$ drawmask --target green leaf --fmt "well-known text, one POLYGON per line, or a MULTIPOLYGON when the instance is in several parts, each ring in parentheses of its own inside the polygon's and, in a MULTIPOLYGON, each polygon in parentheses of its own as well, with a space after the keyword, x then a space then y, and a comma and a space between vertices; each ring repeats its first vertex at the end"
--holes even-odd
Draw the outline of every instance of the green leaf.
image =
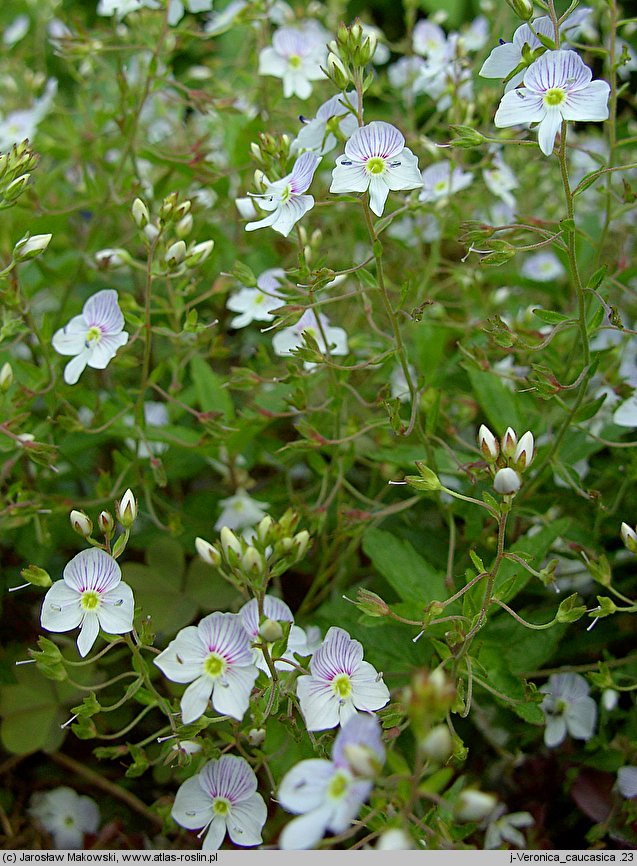
POLYGON ((371 528, 365 532, 363 539, 363 550, 369 556, 377 570, 381 573, 403 601, 411 602, 420 606, 435 600, 445 600, 447 593, 443 575, 437 572, 413 547, 408 541, 396 537, 386 531, 375 528, 371 528))
POLYGON ((222 387, 223 380, 214 373, 208 361, 201 357, 197 356, 190 361, 190 367, 200 409, 205 412, 216 412, 222 414, 226 420, 234 417, 234 407, 228 390, 222 387))
POLYGON ((542 309, 543 308, 533 308, 533 314, 543 322, 550 324, 557 324, 569 320, 570 317, 564 314, 555 311, 542 309))

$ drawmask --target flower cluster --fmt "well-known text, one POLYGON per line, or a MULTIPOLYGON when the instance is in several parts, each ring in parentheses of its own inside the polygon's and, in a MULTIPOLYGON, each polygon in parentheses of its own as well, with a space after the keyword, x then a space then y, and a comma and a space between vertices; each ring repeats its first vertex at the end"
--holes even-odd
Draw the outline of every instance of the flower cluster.
POLYGON ((495 490, 502 495, 515 495, 520 488, 521 484, 520 474, 529 467, 535 456, 534 436, 529 430, 518 440, 517 433, 509 426, 499 442, 486 425, 481 425, 478 434, 478 445, 493 475, 493 485, 495 490))

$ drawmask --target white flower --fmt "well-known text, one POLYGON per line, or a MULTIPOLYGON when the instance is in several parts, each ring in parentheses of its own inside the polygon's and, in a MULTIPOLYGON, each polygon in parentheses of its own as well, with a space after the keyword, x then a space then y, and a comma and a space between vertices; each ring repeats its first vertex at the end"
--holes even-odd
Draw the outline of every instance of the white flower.
MULTIPOLYGON (((144 433, 147 438, 137 440, 126 438, 125 443, 129 449, 137 453, 138 457, 144 459, 164 453, 169 447, 168 443, 153 440, 147 428, 144 433)), ((169 424, 168 412, 165 404, 157 401, 146 401, 143 408, 146 428, 153 427, 163 427, 169 424)), ((125 417, 122 422, 129 427, 134 426, 134 419, 130 417, 125 417)))
MULTIPOLYGON (((391 397, 398 400, 402 403, 410 402, 410 391, 403 367, 398 365, 393 368, 389 381, 391 397)), ((408 367, 412 380, 415 380, 416 376, 415 368, 409 363, 408 367)))
POLYGON ((80 655, 84 658, 92 647, 101 629, 108 634, 121 634, 131 631, 133 627, 134 604, 133 593, 129 586, 121 581, 121 570, 116 560, 99 548, 93 548, 79 552, 65 567, 62 580, 56 581, 47 592, 42 605, 41 626, 51 632, 65 632, 81 626, 77 642, 80 655))
POLYGON ((518 182, 516 177, 512 170, 504 161, 501 154, 496 152, 493 157, 492 163, 488 168, 484 168, 482 173, 485 184, 491 193, 499 198, 511 208, 515 207, 516 202, 514 197, 511 192, 518 187, 518 182))
MULTIPOLYGON (((265 595, 263 602, 263 614, 266 620, 278 623, 285 622, 294 623, 294 618, 289 606, 275 596, 265 595)), ((257 599, 253 598, 238 611, 244 627, 252 643, 259 643, 262 639, 259 633, 260 627, 257 599)), ((269 676, 271 675, 261 649, 253 646, 253 659, 257 667, 269 676)), ((278 670, 291 671, 292 667, 278 660, 275 665, 278 670)), ((284 653, 283 657, 293 660, 292 654, 289 650, 284 653)), ((302 634, 301 629, 292 625, 290 632, 290 638, 295 627, 302 634)))
POLYGON ((303 195, 311 185, 316 168, 321 158, 313 152, 306 152, 296 160, 291 173, 274 182, 265 181, 266 192, 252 197, 258 199, 259 206, 270 213, 263 219, 247 223, 245 227, 247 232, 270 226, 286 238, 293 227, 315 204, 312 195, 303 195))
POLYGON ((498 470, 494 477, 493 486, 496 492, 502 495, 514 495, 520 489, 521 481, 515 470, 509 467, 505 467, 498 470))
POLYGON ((248 636, 242 625, 240 617, 234 614, 215 612, 201 619, 197 626, 189 626, 181 630, 164 651, 157 656, 154 662, 171 682, 190 683, 181 699, 182 720, 184 724, 190 724, 200 718, 206 710, 210 701, 216 712, 242 720, 249 704, 250 694, 259 671, 254 664, 248 636))
POLYGON ((524 835, 518 828, 530 827, 535 823, 531 814, 527 812, 505 813, 506 807, 500 804, 490 818, 487 826, 484 845, 485 849, 497 849, 504 841, 518 848, 526 848, 526 841, 524 835))
MULTIPOLYGON (((311 310, 307 310, 295 325, 278 331, 273 337, 272 343, 275 353, 280 356, 292 355, 292 351, 304 345, 303 334, 308 333, 315 339, 321 352, 327 354, 329 346, 329 355, 345 355, 349 352, 347 335, 344 329, 330 326, 327 317, 322 314, 317 315, 311 310)), ((314 363, 306 362, 304 366, 308 369, 315 367, 314 363)))
POLYGON ((568 734, 577 739, 588 740, 593 736, 597 715, 597 707, 595 701, 589 695, 589 686, 585 678, 580 675, 572 673, 552 674, 540 691, 546 694, 541 706, 546 718, 546 724, 544 740, 547 747, 552 748, 562 743, 568 734))
POLYGON ((57 89, 57 79, 48 79, 43 95, 34 101, 32 107, 11 112, 3 117, 0 114, 0 151, 9 150, 13 144, 22 142, 27 139, 32 142, 39 124, 51 108, 57 89))
POLYGON ((422 172, 423 187, 419 195, 419 200, 423 202, 435 202, 446 199, 451 195, 469 186, 473 180, 473 173, 465 172, 459 167, 453 167, 450 161, 444 160, 430 166, 422 172))
POLYGON ((59 849, 77 849, 83 847, 84 834, 89 833, 93 834, 97 831, 100 818, 99 809, 93 798, 78 795, 76 791, 66 786, 62 786, 49 791, 33 794, 30 801, 29 814, 36 819, 53 838, 54 846, 59 849))
POLYGON ((413 48, 416 53, 425 57, 431 61, 441 63, 448 57, 448 46, 446 34, 439 25, 426 19, 421 19, 415 26, 413 32, 413 48))
POLYGON ((65 366, 64 379, 67 384, 75 384, 86 366, 96 369, 104 369, 115 355, 118 349, 128 341, 128 333, 123 331, 124 318, 118 305, 118 295, 116 290, 101 290, 87 300, 80 315, 73 317, 67 325, 55 333, 52 339, 53 348, 60 354, 77 356, 65 366))
MULTIPOLYGON (((322 156, 334 149, 337 144, 337 139, 334 133, 337 128, 343 137, 347 138, 354 132, 357 127, 356 115, 346 106, 343 95, 335 95, 320 106, 313 120, 307 121, 291 145, 291 152, 312 151, 322 156)), ((355 106, 358 100, 355 92, 351 91, 345 95, 350 104, 355 106)))
POLYGON ((111 16, 115 15, 120 21, 129 13, 138 11, 143 8, 157 9, 160 8, 160 3, 156 0, 100 0, 97 9, 97 14, 101 16, 111 16))
POLYGON ((413 55, 400 58, 388 68, 388 78, 391 86, 405 95, 412 98, 427 91, 429 83, 428 68, 424 60, 420 57, 413 55))
POLYGON ((210 11, 212 8, 212 0, 185 0, 185 4, 180 0, 169 0, 169 4, 168 21, 169 25, 173 26, 179 22, 187 9, 190 13, 194 14, 205 11, 210 11))
POLYGON ((528 279, 538 282, 552 282, 564 276, 565 272, 564 267, 558 258, 553 252, 547 251, 541 251, 526 258, 520 270, 521 275, 528 279))
POLYGON ((363 647, 344 630, 336 627, 330 627, 323 643, 310 660, 310 675, 301 676, 297 682, 297 694, 308 731, 325 730, 346 722, 360 711, 374 711, 384 706, 389 700, 389 691, 383 681, 382 677, 370 663, 363 661, 363 647))
POLYGON ((258 845, 262 841, 261 832, 267 816, 267 809, 262 797, 257 792, 257 780, 254 772, 245 759, 230 755, 224 755, 220 759, 207 762, 200 772, 183 783, 177 793, 171 814, 175 822, 188 829, 201 829, 200 836, 206 833, 203 844, 203 850, 215 851, 219 849, 227 832, 231 839, 236 845, 247 847, 258 845))
POLYGON ((222 512, 213 527, 217 530, 221 530, 224 526, 234 531, 256 526, 265 515, 269 507, 268 503, 252 499, 243 489, 239 489, 234 495, 220 501, 222 512))
POLYGON ((231 327, 236 329, 245 327, 254 321, 270 321, 274 318, 270 311, 281 306, 282 302, 279 290, 281 283, 285 276, 285 271, 279 267, 264 271, 257 279, 257 288, 244 287, 230 296, 226 304, 228 309, 239 314, 232 319, 230 323, 231 327))
POLYGON ((259 58, 259 74, 282 78, 285 99, 295 95, 302 99, 307 99, 312 93, 312 81, 323 79, 325 75, 321 68, 325 61, 327 53, 325 42, 326 36, 322 28, 314 22, 309 22, 303 27, 283 27, 277 30, 273 37, 272 45, 261 50, 259 58))
POLYGON ((637 797, 637 767, 633 766, 626 766, 619 769, 617 782, 618 788, 622 796, 628 799, 632 799, 637 797))
POLYGON ((11 47, 23 39, 30 27, 30 18, 26 15, 22 14, 17 16, 5 29, 2 37, 4 45, 11 47))
POLYGON ((529 123, 539 123, 538 138, 540 149, 546 155, 552 155, 555 138, 561 127, 562 121, 599 121, 607 119, 610 87, 607 82, 600 80, 592 81, 592 72, 574 51, 557 50, 546 52, 525 71, 523 87, 505 93, 495 116, 495 125, 500 128, 529 123))
POLYGON ((363 751, 368 755, 372 769, 379 772, 384 762, 385 753, 380 734, 380 726, 375 716, 361 715, 353 718, 344 726, 335 740, 331 761, 320 759, 304 760, 291 769, 282 780, 278 793, 278 801, 283 808, 301 817, 295 818, 284 829, 280 838, 280 847, 284 850, 307 849, 314 848, 327 831, 341 833, 347 830, 371 791, 374 782, 368 777, 360 777, 350 763, 350 755, 358 755, 363 751))
POLYGON ((338 158, 330 189, 331 193, 362 192, 369 190, 370 208, 378 216, 382 215, 385 203, 390 190, 404 190, 422 187, 422 180, 417 163, 417 158, 410 149, 405 147, 405 139, 398 129, 388 123, 381 121, 375 121, 356 130, 346 144, 344 154, 338 158))

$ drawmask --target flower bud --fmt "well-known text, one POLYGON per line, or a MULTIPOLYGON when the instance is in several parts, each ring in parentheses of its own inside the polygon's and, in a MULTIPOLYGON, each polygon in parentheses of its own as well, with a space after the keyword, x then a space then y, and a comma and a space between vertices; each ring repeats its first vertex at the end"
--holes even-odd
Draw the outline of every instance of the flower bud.
POLYGON ((619 693, 615 689, 607 688, 602 693, 601 704, 608 712, 612 712, 617 706, 619 698, 619 693))
POLYGON ((302 530, 293 537, 293 542, 297 549, 296 554, 298 559, 302 558, 307 550, 310 540, 310 533, 306 530, 302 530))
POLYGON ((167 250, 165 254, 164 259, 169 268, 174 268, 184 261, 186 254, 186 244, 182 239, 173 243, 167 250))
POLYGON ((482 145, 486 141, 486 137, 471 127, 460 125, 451 125, 451 129, 456 137, 450 140, 450 144, 457 147, 468 149, 482 145))
POLYGON ((431 672, 422 669, 415 674, 405 696, 407 705, 407 709, 417 737, 423 737, 428 733, 432 726, 444 718, 453 705, 456 695, 456 688, 440 667, 431 672))
POLYGON ((136 519, 138 512, 138 506, 134 496, 131 490, 128 488, 120 502, 116 503, 116 512, 117 518, 122 526, 126 529, 130 528, 136 519))
POLYGON ((175 224, 175 231, 179 239, 185 238, 191 231, 193 226, 193 218, 191 213, 187 213, 175 224))
POLYGON ((115 269, 124 266, 130 262, 131 258, 126 250, 119 248, 105 248, 95 253, 95 260, 98 268, 102 270, 115 269))
POLYGON ((532 462, 534 455, 534 438, 531 432, 527 431, 520 439, 516 447, 513 458, 513 463, 518 471, 523 472, 532 462))
POLYGON ((621 527, 621 537, 626 548, 633 553, 637 553, 637 532, 625 522, 622 522, 621 527))
POLYGON ((214 247, 214 241, 209 239, 209 240, 195 244, 189 249, 185 262, 187 267, 193 267, 200 264, 208 258, 214 247))
POLYGON ((248 740, 250 745, 258 747, 264 742, 266 737, 266 733, 265 729, 261 728, 252 728, 248 733, 248 740))
POLYGON ((509 467, 505 467, 497 471, 493 483, 494 490, 501 495, 513 495, 517 493, 521 485, 521 481, 515 470, 509 467))
POLYGON ((218 567, 221 563, 221 556, 217 549, 207 541, 200 537, 195 538, 195 546, 199 556, 203 562, 214 567, 218 567))
POLYGON ((274 521, 270 515, 265 515, 256 527, 256 534, 258 539, 262 544, 266 544, 268 540, 270 530, 274 521))
POLYGON ((491 431, 485 425, 481 425, 478 434, 478 441, 479 447, 486 460, 489 462, 494 462, 499 457, 500 447, 498 441, 491 431))
POLYGON ((239 559, 242 555, 242 548, 241 544, 232 530, 229 527, 225 526, 220 529, 220 540, 224 556, 231 566, 238 564, 239 559))
POLYGON ((47 588, 51 586, 52 580, 47 571, 35 565, 31 565, 21 570, 21 577, 30 583, 43 588, 47 588))
POLYGON ((264 569, 264 563, 263 558, 259 552, 252 546, 248 546, 241 559, 243 570, 247 576, 255 577, 261 575, 264 569))
POLYGON ((151 243, 158 237, 160 233, 160 229, 153 223, 149 223, 144 227, 143 232, 147 239, 151 243))
POLYGON ((454 814, 457 820, 461 822, 477 822, 482 820, 488 816, 493 810, 497 803, 497 799, 493 794, 489 794, 475 789, 468 789, 461 792, 454 806, 454 814))
POLYGON ((279 640, 283 637, 283 630, 281 625, 277 620, 266 619, 261 625, 258 632, 259 636, 267 643, 273 643, 279 640))
POLYGON ((12 385, 13 379, 13 370, 10 364, 7 361, 0 370, 0 391, 6 393, 12 385))
POLYGON ((360 62, 363 67, 369 63, 370 63, 376 51, 378 40, 377 35, 373 32, 369 32, 363 42, 359 52, 360 62))
POLYGON ((104 536, 110 539, 113 535, 115 531, 115 521, 110 511, 102 510, 98 516, 98 525, 100 530, 104 536))
POLYGON ((42 234, 40 235, 26 236, 17 242, 13 250, 13 257, 17 262, 26 261, 34 258, 41 254, 48 246, 52 236, 51 234, 42 234))
POLYGON ((348 743, 343 748, 343 753, 349 765, 349 767, 355 776, 370 779, 374 778, 380 773, 382 766, 377 754, 371 747, 358 743, 348 743))
POLYGON ((150 223, 150 216, 148 208, 144 202, 139 198, 135 198, 132 207, 132 215, 135 222, 139 228, 143 229, 150 223))
POLYGON ((73 530, 85 538, 87 538, 91 536, 93 529, 93 524, 90 518, 84 512, 77 510, 72 510, 70 514, 70 520, 73 530))
POLYGON ((191 200, 185 200, 173 209, 173 219, 178 222, 190 212, 191 208, 191 200))
POLYGON ((529 21, 533 16, 534 12, 534 8, 532 0, 506 0, 507 3, 519 18, 524 21, 529 21))
POLYGON ((342 62, 334 53, 330 52, 327 59, 327 74, 339 90, 346 90, 350 82, 350 74, 342 62))
POLYGON ((432 729, 419 744, 421 753, 428 759, 437 764, 444 764, 452 754, 453 750, 453 741, 447 725, 445 724, 439 724, 432 729))
POLYGON ((390 828, 382 833, 377 842, 376 846, 376 850, 384 850, 388 851, 395 850, 409 850, 415 847, 412 839, 404 829, 400 828, 390 828))
POLYGON ((517 435, 511 427, 508 427, 503 435, 501 443, 503 454, 508 458, 513 457, 517 444, 517 435))
POLYGON ((355 604, 361 611, 369 616, 376 617, 381 617, 386 616, 391 612, 388 604, 378 595, 371 591, 362 588, 358 589, 355 604))
POLYGON ((4 201, 15 201, 24 191, 29 182, 30 174, 27 173, 20 176, 9 184, 4 191, 3 195, 4 201))

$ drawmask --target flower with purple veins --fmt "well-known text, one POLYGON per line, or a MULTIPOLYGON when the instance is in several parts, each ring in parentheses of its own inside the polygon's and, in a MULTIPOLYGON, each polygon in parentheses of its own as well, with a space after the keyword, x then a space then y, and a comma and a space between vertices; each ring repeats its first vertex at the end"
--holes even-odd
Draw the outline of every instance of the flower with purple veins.
POLYGON ((345 145, 345 153, 337 159, 330 190, 331 193, 362 192, 369 191, 370 208, 377 216, 381 216, 390 190, 406 190, 422 187, 422 179, 418 169, 417 158, 409 148, 405 147, 405 140, 400 131, 390 124, 382 121, 373 121, 368 125, 358 128, 345 145))
POLYGON ((127 343, 129 335, 124 330, 124 318, 118 304, 118 293, 114 290, 101 290, 86 301, 81 314, 72 318, 68 324, 54 334, 52 340, 53 347, 59 354, 76 356, 65 366, 64 379, 67 384, 75 384, 86 366, 96 369, 105 369, 120 347, 127 343))
POLYGON ((227 832, 234 844, 248 848, 257 845, 262 841, 261 832, 267 816, 267 809, 262 797, 257 792, 257 780, 254 772, 245 759, 229 754, 205 764, 201 771, 182 784, 177 793, 171 814, 175 822, 188 829, 200 829, 199 837, 205 834, 202 850, 215 851, 219 849, 227 832))
POLYGON ((538 140, 541 151, 546 155, 552 155, 555 140, 563 121, 601 121, 608 118, 608 102, 610 87, 607 82, 600 80, 592 81, 592 72, 574 51, 555 50, 546 52, 525 71, 523 87, 505 93, 495 116, 495 127, 503 128, 528 123, 538 123, 538 140))
POLYGON ((203 618, 197 626, 189 626, 181 630, 168 646, 154 661, 167 678, 173 682, 190 684, 181 698, 182 722, 188 725, 200 718, 206 710, 210 701, 215 711, 241 721, 248 707, 251 691, 258 674, 248 636, 242 624, 241 618, 235 614, 215 612, 203 618))
POLYGON ((320 759, 304 760, 291 769, 282 780, 278 793, 278 801, 283 808, 299 816, 286 825, 280 837, 280 848, 284 850, 313 849, 327 831, 336 834, 347 830, 373 788, 373 777, 379 773, 384 763, 385 755, 378 720, 372 715, 355 715, 340 731, 334 743, 331 761, 320 759))
POLYGON ((245 227, 246 232, 270 226, 286 238, 293 227, 314 205, 314 197, 304 194, 310 186, 316 169, 321 160, 320 156, 312 152, 305 152, 297 159, 291 172, 279 180, 273 182, 265 181, 266 191, 259 195, 253 195, 262 210, 269 211, 268 215, 260 220, 247 223, 245 227))
POLYGON ((311 731, 324 730, 344 724, 359 711, 371 712, 382 708, 389 701, 390 695, 382 677, 370 663, 363 661, 363 646, 340 627, 330 627, 323 643, 310 660, 310 675, 301 676, 297 682, 297 694, 307 728, 311 731))
POLYGON ((321 67, 326 57, 325 35, 322 29, 313 22, 309 22, 305 27, 282 27, 275 32, 272 41, 272 45, 262 49, 259 58, 259 74, 282 78, 285 99, 297 94, 300 99, 307 99, 312 93, 312 82, 326 77, 321 67))
POLYGON ((305 122, 297 137, 292 143, 291 148, 292 152, 311 151, 323 156, 335 148, 337 144, 336 131, 346 138, 352 134, 357 127, 357 116, 347 107, 345 99, 353 106, 358 103, 357 95, 353 90, 343 95, 335 95, 321 105, 313 119, 305 122))
MULTIPOLYGON (((293 659, 293 646, 302 646, 305 635, 301 629, 294 625, 294 617, 287 604, 274 596, 266 595, 263 601, 263 614, 265 619, 280 623, 287 622, 292 624, 290 629, 287 648, 281 659, 293 659)), ((257 643, 263 641, 259 634, 260 626, 257 600, 253 598, 239 610, 243 625, 251 641, 257 643)), ((254 662, 258 668, 270 676, 270 671, 264 658, 262 650, 253 646, 254 662)), ((284 671, 290 671, 293 667, 280 660, 275 662, 275 667, 284 671)))

